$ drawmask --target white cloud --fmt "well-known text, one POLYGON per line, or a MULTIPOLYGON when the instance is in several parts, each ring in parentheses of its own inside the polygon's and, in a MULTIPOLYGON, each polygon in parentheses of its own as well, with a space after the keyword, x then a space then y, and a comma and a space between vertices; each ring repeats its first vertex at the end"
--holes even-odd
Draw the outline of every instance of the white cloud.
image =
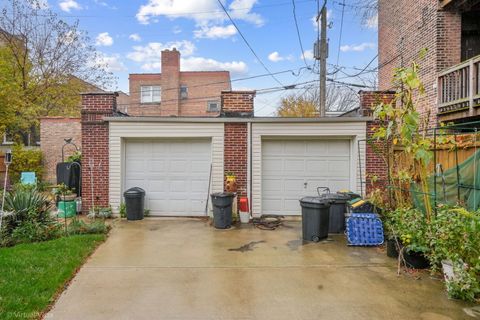
POLYGON ((377 29, 378 27, 378 14, 375 14, 375 15, 371 17, 365 21, 364 26, 365 26, 370 29, 377 29))
POLYGON ((236 28, 233 25, 229 25, 224 27, 222 26, 215 26, 209 27, 207 26, 203 26, 199 29, 194 31, 194 37, 197 38, 207 38, 211 39, 226 38, 230 37, 236 34, 237 32, 236 28))
POLYGON ((254 6, 257 2, 257 0, 235 0, 229 5, 230 14, 233 19, 238 19, 246 21, 254 24, 258 26, 263 26, 264 22, 263 18, 259 14, 251 12, 254 6))
POLYGON ((77 10, 78 10, 82 9, 80 5, 74 0, 61 0, 63 1, 59 2, 60 9, 66 12, 70 12, 72 9, 77 10))
POLYGON ((277 62, 285 60, 289 60, 290 61, 294 60, 293 56, 289 55, 290 56, 282 56, 276 51, 274 52, 273 52, 268 55, 268 59, 273 62, 277 62))
POLYGON ((126 71, 127 69, 121 60, 120 55, 116 54, 111 55, 107 55, 103 53, 99 53, 96 60, 97 64, 103 67, 108 71, 113 72, 119 72, 126 71))
POLYGON ((305 50, 302 57, 302 55, 301 54, 300 59, 303 59, 303 56, 304 56, 306 60, 312 60, 314 59, 313 50, 311 49, 307 50, 305 50))
POLYGON ((135 33, 130 35, 129 34, 129 39, 130 39, 136 42, 140 42, 141 40, 141 38, 139 34, 135 33))
POLYGON ((278 62, 284 60, 284 58, 280 56, 280 54, 276 51, 274 52, 273 52, 268 55, 268 59, 273 62, 278 62))
POLYGON ((216 71, 223 70, 230 71, 232 75, 239 75, 244 74, 249 70, 245 62, 241 61, 222 62, 212 59, 205 58, 201 57, 188 57, 190 58, 181 59, 182 70, 187 71, 216 71))
POLYGON ((180 26, 176 25, 178 26, 174 26, 172 30, 172 31, 174 34, 178 34, 182 32, 182 28, 181 30, 180 26))
MULTIPOLYGON (((171 19, 182 18, 194 20, 198 26, 209 26, 221 23, 228 19, 216 0, 197 0, 193 1, 177 0, 148 0, 146 4, 141 6, 138 11, 136 17, 139 22, 143 24, 150 24, 152 17, 165 16, 171 19)), ((230 14, 233 19, 237 19, 249 22, 259 26, 264 24, 263 18, 257 13, 251 12, 257 0, 234 0, 228 8, 230 14)))
POLYGON ((99 34, 98 35, 96 38, 96 45, 101 46, 109 46, 113 45, 113 39, 109 34, 108 32, 104 32, 99 34))
POLYGON ((179 41, 165 43, 153 42, 149 43, 145 46, 134 46, 133 51, 127 54, 127 58, 142 64, 141 68, 145 70, 160 70, 161 64, 161 51, 167 49, 171 49, 175 48, 180 51, 182 56, 190 56, 194 53, 196 49, 195 45, 192 42, 185 40, 179 41))
POLYGON ((358 45, 345 45, 340 47, 340 49, 342 52, 346 52, 351 51, 359 52, 363 51, 367 49, 373 49, 375 48, 375 44, 373 43, 362 43, 358 45))

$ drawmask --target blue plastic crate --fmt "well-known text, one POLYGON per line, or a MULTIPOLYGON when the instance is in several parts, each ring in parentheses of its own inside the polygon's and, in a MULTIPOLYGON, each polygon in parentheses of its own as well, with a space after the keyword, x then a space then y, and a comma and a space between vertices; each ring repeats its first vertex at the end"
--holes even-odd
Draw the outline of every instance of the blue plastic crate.
POLYGON ((371 213, 352 213, 350 217, 347 218, 346 224, 346 228, 347 238, 349 245, 356 246, 375 246, 383 244, 384 240, 383 226, 381 221, 377 214, 371 213))

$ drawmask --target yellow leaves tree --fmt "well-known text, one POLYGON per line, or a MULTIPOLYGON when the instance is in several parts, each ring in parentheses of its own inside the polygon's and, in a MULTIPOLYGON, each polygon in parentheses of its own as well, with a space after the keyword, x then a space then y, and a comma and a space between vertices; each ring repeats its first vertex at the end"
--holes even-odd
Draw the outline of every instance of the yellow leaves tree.
POLYGON ((314 103, 314 102, 304 97, 296 97, 295 95, 291 95, 281 100, 281 104, 277 111, 277 115, 281 117, 314 117, 318 116, 318 112, 317 108, 314 103))

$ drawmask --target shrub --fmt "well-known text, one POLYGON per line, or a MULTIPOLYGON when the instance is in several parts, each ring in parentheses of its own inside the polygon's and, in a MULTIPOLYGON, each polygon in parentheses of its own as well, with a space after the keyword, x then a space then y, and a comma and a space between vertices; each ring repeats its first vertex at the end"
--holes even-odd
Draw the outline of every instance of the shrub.
POLYGON ((11 181, 15 183, 20 181, 21 172, 35 172, 38 181, 40 181, 42 177, 43 172, 42 155, 41 151, 37 149, 27 149, 21 145, 17 144, 13 146, 12 155, 12 163, 10 166, 10 175, 11 181))
POLYGON ((4 217, 2 225, 1 236, 2 241, 0 245, 4 246, 8 245, 12 245, 16 243, 18 239, 38 238, 42 231, 39 231, 39 226, 45 227, 44 233, 48 233, 52 225, 55 221, 50 214, 50 203, 48 199, 44 194, 40 193, 32 186, 17 187, 13 192, 6 193, 5 198, 5 211, 9 213, 4 217), (34 233, 30 236, 25 236, 28 229, 34 233), (14 233, 16 234, 16 239, 12 238, 14 233), (20 230, 15 233, 17 228, 21 228, 20 230))
POLYGON ((72 235, 85 234, 104 234, 108 233, 111 228, 110 226, 106 224, 103 220, 97 220, 87 223, 81 220, 74 218, 68 226, 68 234, 72 235))
POLYGON ((408 251, 427 253, 429 251, 428 242, 426 238, 427 234, 428 226, 425 214, 419 210, 414 208, 399 208, 391 212, 385 213, 384 222, 386 226, 387 232, 390 236, 399 238, 408 251))
POLYGON ((12 244, 27 243, 35 242, 44 241, 55 239, 61 237, 62 233, 62 229, 60 224, 54 222, 47 224, 37 222, 33 221, 26 221, 14 229, 11 236, 12 244))

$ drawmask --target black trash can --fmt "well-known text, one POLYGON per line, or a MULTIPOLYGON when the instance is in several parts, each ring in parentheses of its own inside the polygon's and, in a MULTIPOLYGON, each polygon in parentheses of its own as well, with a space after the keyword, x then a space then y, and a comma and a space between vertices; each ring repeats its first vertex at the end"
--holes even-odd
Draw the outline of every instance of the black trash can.
POLYGON ((124 194, 127 220, 142 220, 144 216, 144 206, 145 190, 139 187, 134 187, 125 191, 124 194))
POLYGON ((232 204, 235 194, 231 192, 222 192, 218 193, 212 193, 211 196, 213 208, 214 227, 220 229, 226 229, 231 227, 232 219, 232 204))
POLYGON ((328 238, 329 222, 329 212, 330 204, 327 200, 320 197, 305 197, 300 200, 300 204, 302 208, 302 236, 304 240, 317 242, 324 238, 328 238))
POLYGON ((351 198, 349 194, 343 193, 325 193, 320 195, 320 197, 330 202, 331 204, 329 211, 330 216, 329 219, 329 233, 344 233, 345 229, 345 222, 346 204, 351 198))

